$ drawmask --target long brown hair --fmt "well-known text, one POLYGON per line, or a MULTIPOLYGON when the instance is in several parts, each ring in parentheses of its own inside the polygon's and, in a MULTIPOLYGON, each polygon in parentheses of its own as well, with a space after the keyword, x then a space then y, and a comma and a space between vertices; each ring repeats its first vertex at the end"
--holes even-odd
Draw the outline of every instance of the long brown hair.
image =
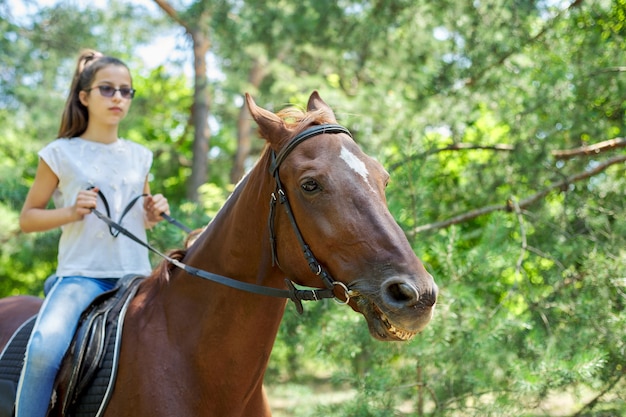
POLYGON ((128 69, 128 66, 122 61, 114 57, 106 56, 99 52, 91 49, 86 49, 81 51, 73 77, 69 93, 65 105, 58 134, 58 138, 70 138, 78 136, 86 131, 88 123, 88 109, 80 102, 79 93, 89 88, 95 78, 96 73, 101 69, 109 65, 113 65, 122 66, 128 69))

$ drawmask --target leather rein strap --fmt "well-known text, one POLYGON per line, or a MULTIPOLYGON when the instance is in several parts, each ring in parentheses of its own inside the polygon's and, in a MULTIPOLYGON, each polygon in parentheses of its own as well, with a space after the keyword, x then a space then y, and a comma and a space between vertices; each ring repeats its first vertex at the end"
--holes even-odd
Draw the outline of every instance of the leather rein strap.
MULTIPOLYGON (((301 301, 317 301, 328 298, 336 298, 334 291, 336 285, 343 289, 346 300, 341 302, 347 304, 352 294, 346 285, 339 281, 334 281, 325 269, 316 259, 301 235, 279 177, 279 169, 280 165, 293 149, 304 140, 326 133, 332 134, 345 133, 352 136, 346 128, 339 125, 330 124, 314 126, 295 136, 277 155, 272 150, 272 160, 270 171, 276 182, 276 190, 272 195, 270 206, 269 225, 273 264, 278 265, 274 227, 274 212, 278 194, 286 211, 311 270, 323 280, 326 289, 298 289, 290 279, 285 279, 287 290, 253 284, 237 280, 190 266, 161 252, 148 243, 144 242, 120 224, 123 218, 142 195, 138 196, 128 204, 118 223, 111 219, 108 204, 103 194, 99 191, 99 195, 103 201, 107 214, 103 214, 96 209, 91 209, 94 214, 108 225, 111 233, 115 237, 122 234, 151 251, 175 266, 194 276, 236 289, 256 294, 289 299, 294 302, 297 311, 301 314, 304 310, 301 301)), ((191 230, 176 220, 162 213, 162 217, 171 224, 175 225, 189 233, 191 230)))
MULTIPOLYGON (((170 216, 165 213, 161 213, 161 216, 169 223, 175 226, 189 234, 193 231, 188 227, 183 224, 176 219, 170 216)), ((148 195, 149 194, 140 194, 131 200, 128 204, 123 211, 121 216, 117 223, 121 224, 123 219, 126 215, 132 208, 139 199, 148 195)), ((108 219, 111 217, 110 211, 110 207, 106 198, 102 191, 98 189, 97 194, 101 199, 105 208, 108 219)), ((113 237, 117 237, 121 231, 107 222, 110 232, 113 237)), ((92 186, 87 189, 90 190, 96 188, 92 186)))
POLYGON ((314 289, 308 290, 297 289, 289 279, 284 279, 289 290, 284 290, 247 283, 190 266, 161 252, 148 243, 144 242, 124 227, 96 209, 92 209, 92 213, 117 232, 117 235, 122 234, 149 250, 170 263, 191 275, 233 288, 256 294, 289 299, 294 302, 299 313, 303 311, 301 301, 316 301, 325 298, 334 298, 334 294, 329 289, 317 290, 314 289))

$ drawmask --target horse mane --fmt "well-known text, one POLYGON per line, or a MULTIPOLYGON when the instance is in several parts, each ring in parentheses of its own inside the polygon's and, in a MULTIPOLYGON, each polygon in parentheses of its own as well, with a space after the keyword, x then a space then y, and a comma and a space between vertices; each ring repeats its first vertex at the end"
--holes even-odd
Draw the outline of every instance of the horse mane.
MULTIPOLYGON (((169 281, 172 271, 177 268, 174 264, 167 260, 163 258, 159 263, 152 273, 149 278, 156 281, 160 283, 164 283, 169 281)), ((173 259, 178 261, 182 261, 185 256, 187 252, 187 248, 182 249, 176 249, 171 251, 166 255, 171 259, 173 259)))
MULTIPOLYGON (((162 259, 146 281, 150 281, 155 283, 154 285, 158 286, 163 283, 167 283, 169 281, 172 271, 177 267, 166 259, 162 259)), ((205 228, 206 227, 198 228, 189 233, 184 242, 184 248, 170 251, 167 255, 170 259, 181 261, 185 258, 189 247, 194 243, 205 228)))

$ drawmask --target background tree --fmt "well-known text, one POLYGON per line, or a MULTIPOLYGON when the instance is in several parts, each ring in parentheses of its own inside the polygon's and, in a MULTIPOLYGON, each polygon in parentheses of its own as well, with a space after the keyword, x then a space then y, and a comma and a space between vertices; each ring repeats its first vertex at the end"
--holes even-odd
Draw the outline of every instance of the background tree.
POLYGON ((192 149, 192 167, 187 186, 187 197, 190 201, 199 202, 199 188, 208 180, 208 153, 210 145, 210 132, 208 122, 210 107, 210 97, 208 87, 207 64, 207 55, 211 49, 210 26, 209 22, 212 14, 210 1, 195 1, 182 15, 165 0, 154 0, 165 13, 178 24, 184 28, 192 43, 194 76, 194 91, 191 118, 193 126, 194 137, 192 149))

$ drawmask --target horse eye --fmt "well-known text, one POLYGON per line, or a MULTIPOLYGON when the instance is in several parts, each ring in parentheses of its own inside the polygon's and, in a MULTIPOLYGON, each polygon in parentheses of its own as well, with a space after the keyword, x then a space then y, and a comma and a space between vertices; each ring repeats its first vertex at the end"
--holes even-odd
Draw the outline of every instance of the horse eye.
POLYGON ((307 179, 306 181, 301 184, 301 188, 306 192, 311 193, 322 190, 321 189, 321 188, 317 182, 318 181, 316 181, 312 179, 307 179))

